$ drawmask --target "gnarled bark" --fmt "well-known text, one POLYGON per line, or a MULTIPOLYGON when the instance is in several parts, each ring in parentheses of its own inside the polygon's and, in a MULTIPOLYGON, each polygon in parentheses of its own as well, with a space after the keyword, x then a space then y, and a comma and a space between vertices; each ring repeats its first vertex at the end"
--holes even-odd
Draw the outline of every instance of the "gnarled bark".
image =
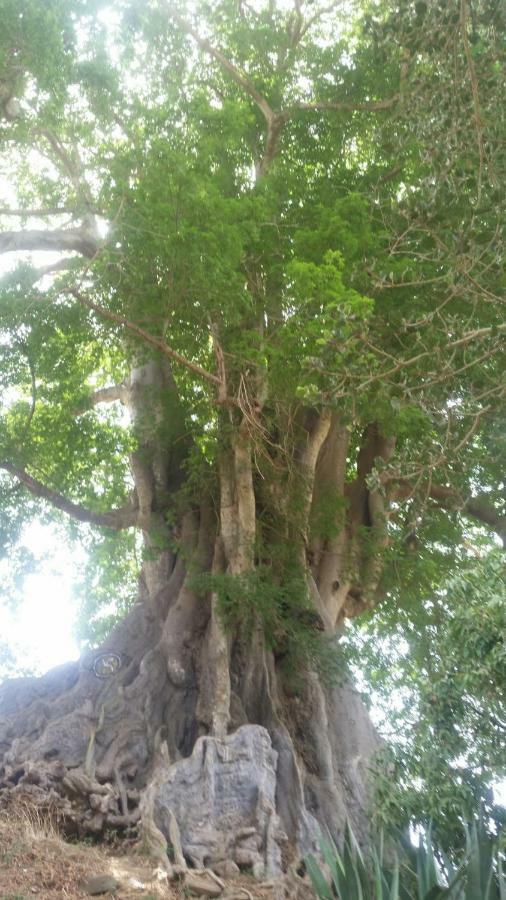
MULTIPOLYGON (((274 873, 315 847, 319 828, 327 826, 338 841, 349 818, 360 840, 367 842, 369 768, 379 742, 361 700, 350 684, 325 686, 303 662, 295 680, 284 672, 282 654, 273 652, 259 616, 250 629, 240 626, 225 632, 216 594, 196 595, 194 573, 223 573, 240 578, 253 571, 257 563, 257 505, 251 421, 238 422, 222 452, 218 508, 207 498, 188 506, 180 521, 177 551, 169 548, 169 529, 164 514, 184 476, 185 442, 178 438, 169 445, 162 439, 169 409, 172 427, 184 429, 169 363, 151 358, 134 368, 124 393, 139 444, 132 458, 138 521, 151 552, 143 567, 137 604, 97 651, 41 677, 9 681, 0 688, 0 783, 4 791, 31 795, 37 801, 55 803, 69 829, 99 835, 108 827, 141 835, 157 857, 164 857, 163 840, 171 841, 177 828, 187 864, 220 868, 226 857, 238 867, 274 873), (197 825, 187 778, 199 783, 206 797, 234 812, 213 820, 212 809, 203 815, 207 826, 197 825)), ((311 418, 298 463, 303 481, 303 517, 307 519, 321 473, 333 473, 336 489, 344 487, 344 435, 335 418, 326 413, 311 418)), ((314 603, 330 631, 337 617, 324 563, 326 547, 321 547, 318 570, 308 576, 314 603)), ((297 545, 309 552, 308 537, 297 545)), ((167 869, 181 861, 165 859, 167 869)))
MULTIPOLYGON (((166 586, 166 618, 153 612, 154 603, 139 602, 99 650, 39 678, 18 679, 4 684, 0 691, 0 783, 3 789, 57 806, 69 830, 73 828, 80 834, 100 834, 106 827, 135 831, 146 807, 143 797, 154 790, 155 823, 169 841, 166 819, 174 810, 163 802, 166 794, 178 810, 183 852, 190 864, 196 864, 195 845, 204 838, 192 824, 195 800, 182 780, 177 791, 172 783, 178 766, 195 752, 199 735, 209 734, 206 752, 226 763, 231 806, 243 783, 243 763, 228 757, 226 729, 215 722, 221 705, 208 683, 223 669, 223 652, 216 638, 216 620, 209 604, 195 598, 173 569, 166 586), (97 677, 98 661, 110 655, 120 664, 108 677, 97 677), (206 697, 214 710, 213 722, 205 715, 206 697), (162 772, 158 758, 161 743, 166 749, 162 772)), ((236 848, 235 833, 238 828, 251 828, 253 856, 233 851, 232 857, 240 867, 249 868, 254 857, 258 874, 270 853, 270 868, 279 871, 282 859, 302 855, 314 847, 319 826, 327 825, 338 840, 348 816, 361 840, 367 840, 367 771, 379 742, 358 694, 348 685, 324 689, 310 672, 294 694, 282 681, 271 653, 265 649, 261 635, 254 635, 250 645, 235 648, 227 673, 231 684, 228 733, 249 723, 252 730, 247 742, 261 740, 268 751, 273 785, 260 819, 259 808, 244 800, 243 819, 234 817, 218 845, 210 822, 207 846, 201 846, 202 862, 211 867, 223 861, 223 848, 236 848), (271 809, 274 837, 267 838, 265 811, 271 809)), ((203 784, 213 784, 221 777, 218 762, 191 762, 203 784)), ((257 791, 266 776, 264 762, 251 751, 250 790, 257 791)))
MULTIPOLYGON (((385 437, 374 421, 365 428, 355 459, 350 459, 349 433, 336 411, 305 410, 295 422, 288 479, 266 489, 266 475, 255 468, 255 449, 266 434, 238 406, 219 410, 224 424, 215 492, 174 504, 175 497, 184 482, 186 457, 191 447, 169 361, 161 356, 139 359, 122 391, 137 437, 137 449, 131 456, 137 527, 142 528, 149 553, 143 565, 137 604, 98 650, 41 678, 16 679, 0 687, 0 786, 8 793, 21 793, 57 806, 68 828, 99 835, 108 827, 139 834, 170 872, 182 864, 214 866, 219 873, 226 862, 260 871, 277 871, 314 847, 320 827, 327 827, 338 841, 348 818, 361 842, 367 843, 370 769, 380 742, 359 696, 349 683, 325 685, 302 657, 295 678, 285 669, 286 635, 268 634, 261 614, 251 616, 251 598, 243 597, 250 615, 226 631, 220 613, 220 597, 211 577, 233 578, 244 593, 257 566, 272 567, 273 584, 284 581, 282 559, 291 559, 305 576, 310 604, 306 627, 333 633, 345 616, 356 615, 376 602, 388 538, 389 490, 383 491, 381 477, 394 452, 394 439, 385 437), (206 799, 201 817, 197 820, 188 784, 198 784, 206 799), (211 575, 207 594, 196 593, 195 573, 211 575), (167 858, 163 841, 174 842, 179 833, 177 857, 167 858), (327 508, 327 521, 319 522, 320 504, 327 508), (287 551, 279 557, 273 551, 276 542, 287 551)), ((430 493, 444 504, 452 501, 447 489, 430 493)), ((271 442, 264 456, 278 454, 280 445, 271 442)), ((393 476, 398 493, 408 486, 393 476)))

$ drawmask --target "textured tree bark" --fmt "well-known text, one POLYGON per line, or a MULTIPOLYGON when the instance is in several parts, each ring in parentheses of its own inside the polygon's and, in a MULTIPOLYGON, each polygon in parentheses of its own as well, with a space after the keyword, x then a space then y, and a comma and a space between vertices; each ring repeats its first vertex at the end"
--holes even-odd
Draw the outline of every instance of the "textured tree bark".
MULTIPOLYGON (((96 654, 85 654, 79 661, 56 669, 41 678, 20 679, 3 684, 0 694, 0 721, 1 783, 4 793, 14 793, 57 808, 68 831, 101 835, 110 826, 129 833, 150 823, 142 821, 143 799, 155 781, 169 780, 171 769, 191 754, 200 735, 211 734, 222 746, 225 736, 248 724, 264 728, 277 755, 275 809, 280 825, 280 845, 286 858, 298 858, 314 846, 318 826, 328 826, 338 840, 348 817, 361 841, 367 841, 368 769, 379 742, 359 697, 350 685, 323 689, 315 675, 308 672, 303 687, 292 694, 280 678, 272 654, 265 649, 261 634, 253 634, 250 645, 236 648, 228 669, 228 648, 216 639, 216 619, 183 587, 173 569, 172 588, 167 587, 168 611, 165 620, 152 614, 151 605, 140 601, 96 654), (108 653, 121 664, 108 678, 97 676, 96 660, 108 660, 108 653), (161 775, 158 760, 161 745, 165 747, 165 766, 161 775)), ((209 864, 220 863, 209 847, 209 864)), ((243 826, 252 824, 246 816, 243 826)))
MULTIPOLYGON (((225 632, 214 593, 198 597, 194 587, 195 571, 244 576, 260 562, 257 556, 257 501, 251 432, 246 418, 237 424, 221 455, 217 506, 208 496, 188 505, 179 522, 177 551, 170 549, 170 529, 164 514, 184 476, 185 441, 163 442, 167 414, 174 429, 184 429, 169 363, 150 360, 133 369, 125 397, 137 435, 138 447, 131 460, 138 516, 150 553, 143 566, 137 604, 98 650, 39 678, 17 679, 0 686, 0 784, 5 794, 28 794, 36 802, 55 804, 69 830, 101 835, 107 827, 142 834, 155 855, 171 866, 163 845, 180 828, 183 854, 190 865, 202 860, 218 869, 227 853, 239 867, 253 864, 256 872, 279 870, 314 847, 319 828, 327 826, 338 841, 348 818, 362 843, 368 840, 369 769, 380 743, 366 711, 352 684, 323 685, 310 668, 301 669, 295 683, 283 670, 282 659, 270 649, 259 618, 252 627, 225 632), (177 822, 173 809, 186 809, 172 793, 184 760, 203 760, 204 793, 217 790, 226 767, 229 793, 244 785, 244 759, 251 752, 255 805, 242 807, 244 790, 236 804, 242 816, 197 838, 186 820, 177 822), (237 835, 250 828, 254 847, 236 846, 237 835), (243 750, 236 751, 230 741, 239 728, 243 750), (266 791, 266 770, 275 783, 270 795, 266 791), (265 759, 257 757, 258 747, 267 747, 265 759), (171 796, 169 810, 159 798, 171 796), (194 850, 203 842, 209 845, 206 851, 194 850)), ((360 506, 369 522, 375 521, 364 478, 385 445, 376 433, 359 466, 356 495, 347 518, 341 507, 331 539, 309 537, 310 510, 330 484, 336 495, 344 496, 347 434, 334 415, 312 415, 298 452, 299 507, 306 534, 292 530, 319 620, 332 633, 342 616, 346 586, 357 583, 349 553, 360 506)))
POLYGON ((54 231, 35 229, 27 231, 6 231, 0 234, 0 253, 19 251, 60 251, 76 252, 88 258, 92 258, 100 247, 96 233, 90 228, 83 225, 77 228, 67 229, 58 229, 54 231))

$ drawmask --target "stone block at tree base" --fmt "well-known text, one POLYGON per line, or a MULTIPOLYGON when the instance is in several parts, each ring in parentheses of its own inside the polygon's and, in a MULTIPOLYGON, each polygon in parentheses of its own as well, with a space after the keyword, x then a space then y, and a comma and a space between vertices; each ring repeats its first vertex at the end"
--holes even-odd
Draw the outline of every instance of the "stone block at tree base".
POLYGON ((167 768, 167 779, 160 784, 155 801, 155 818, 158 826, 170 842, 169 832, 170 814, 174 815, 180 830, 182 850, 188 862, 198 868, 217 866, 221 870, 224 861, 230 861, 258 876, 281 873, 281 846, 287 837, 281 830, 275 809, 277 752, 273 749, 267 730, 258 725, 245 725, 224 739, 205 736, 198 739, 190 757, 181 760, 167 768))

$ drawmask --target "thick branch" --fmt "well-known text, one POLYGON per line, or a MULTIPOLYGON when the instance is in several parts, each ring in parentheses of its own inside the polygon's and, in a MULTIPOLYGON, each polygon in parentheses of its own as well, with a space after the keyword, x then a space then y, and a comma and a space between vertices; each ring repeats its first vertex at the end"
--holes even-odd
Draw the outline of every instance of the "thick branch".
POLYGON ((303 470, 309 472, 313 478, 319 453, 324 442, 328 435, 331 423, 332 417, 331 413, 329 409, 324 409, 318 416, 310 431, 308 431, 306 443, 301 455, 301 461, 303 470))
POLYGON ((313 536, 311 544, 312 567, 320 596, 334 626, 347 595, 349 584, 343 575, 345 571, 345 556, 347 539, 344 504, 338 502, 343 499, 349 446, 350 430, 341 424, 339 414, 334 411, 328 436, 322 447, 317 464, 313 497, 313 518, 318 522, 318 509, 330 499, 336 504, 333 527, 328 530, 330 534, 313 536))
POLYGON ((264 154, 259 166, 257 168, 257 174, 259 178, 263 177, 267 172, 277 153, 281 133, 286 120, 282 113, 276 114, 268 121, 267 134, 265 144, 264 154))
MULTIPOLYGON (((34 272, 34 279, 33 284, 36 284, 40 280, 49 274, 53 274, 64 271, 68 271, 76 268, 76 258, 74 257, 67 257, 59 260, 46 266, 40 267, 34 272)), ((78 261, 77 265, 79 265, 80 261, 78 261)))
POLYGON ((190 361, 166 344, 163 340, 152 335, 130 320, 105 308, 85 297, 76 288, 69 288, 69 292, 83 305, 96 313, 102 318, 122 326, 144 342, 157 349, 172 360, 178 363, 207 381, 221 388, 222 382, 219 377, 211 373, 196 363, 190 361))
POLYGON ((56 207, 36 208, 0 208, 0 216, 10 216, 22 218, 29 217, 42 218, 55 215, 66 214, 77 215, 74 207, 64 206, 54 206, 56 207))
MULTIPOLYGON (((308 522, 314 492, 316 467, 320 451, 329 433, 332 420, 332 414, 330 409, 326 408, 317 414, 316 419, 308 430, 305 445, 302 449, 300 463, 300 471, 303 482, 303 495, 301 501, 301 520, 303 524, 308 522)), ((308 544, 308 536, 304 531, 303 536, 304 546, 301 550, 301 563, 306 564, 306 548, 308 544)))
POLYGON ((255 496, 253 484, 252 449, 251 437, 248 432, 248 423, 245 418, 234 443, 235 490, 237 509, 237 543, 235 555, 229 561, 230 568, 233 574, 238 574, 247 571, 253 567, 256 529, 256 513, 255 496))
POLYGON ((80 416, 84 414, 94 407, 103 403, 107 404, 119 401, 126 406, 128 398, 128 388, 123 384, 118 384, 98 389, 90 394, 75 411, 74 416, 80 416))
POLYGON ((78 521, 119 530, 137 525, 137 510, 128 507, 109 511, 104 513, 95 512, 71 501, 31 476, 24 469, 20 469, 7 462, 0 462, 0 468, 22 483, 33 495, 48 502, 54 507, 67 514, 78 521))
MULTIPOLYGON (((488 526, 497 533, 506 548, 506 515, 500 513, 490 502, 484 494, 464 499, 455 488, 431 483, 428 489, 427 496, 436 502, 438 506, 444 509, 457 511, 478 521, 488 526)), ((406 479, 399 479, 391 499, 396 500, 402 500, 411 497, 415 490, 413 484, 406 479)))
POLYGON ((492 528, 499 536, 506 548, 506 515, 501 515, 483 494, 463 500, 456 491, 451 488, 432 483, 429 494, 430 498, 436 501, 438 505, 446 509, 457 509, 462 513, 492 528))
POLYGON ((88 228, 82 226, 74 229, 59 229, 51 230, 35 229, 23 231, 7 231, 0 234, 0 253, 15 251, 53 251, 64 252, 75 251, 91 259, 96 254, 98 247, 96 235, 88 228))
POLYGON ((370 422, 364 430, 357 457, 357 474, 353 482, 346 486, 345 494, 348 500, 348 525, 351 541, 349 548, 349 558, 353 561, 352 576, 346 591, 339 590, 336 599, 342 605, 337 607, 338 616, 354 617, 361 614, 366 608, 373 608, 378 598, 378 591, 383 571, 383 552, 388 545, 388 508, 384 497, 380 491, 369 484, 369 478, 380 461, 386 462, 391 459, 395 448, 395 438, 384 436, 377 422, 370 422))
POLYGON ((128 390, 124 384, 110 386, 95 390, 89 399, 92 406, 95 406, 102 403, 111 403, 117 401, 119 401, 124 404, 126 403, 128 390))

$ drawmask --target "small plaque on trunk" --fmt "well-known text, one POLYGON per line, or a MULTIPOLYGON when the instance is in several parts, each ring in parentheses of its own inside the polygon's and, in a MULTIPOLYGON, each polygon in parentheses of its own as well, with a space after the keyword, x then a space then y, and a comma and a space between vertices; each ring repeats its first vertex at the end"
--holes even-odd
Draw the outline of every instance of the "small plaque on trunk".
POLYGON ((118 654, 111 652, 101 654, 94 659, 93 666, 93 670, 96 677, 101 678, 108 678, 113 676, 121 668, 121 658, 118 654))

